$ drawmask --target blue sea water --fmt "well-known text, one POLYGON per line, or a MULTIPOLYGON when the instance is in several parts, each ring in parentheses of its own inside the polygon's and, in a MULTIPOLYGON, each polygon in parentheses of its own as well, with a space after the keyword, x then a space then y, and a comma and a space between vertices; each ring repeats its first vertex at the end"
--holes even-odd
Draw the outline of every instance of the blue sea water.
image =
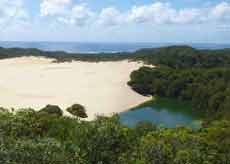
POLYGON ((188 45, 198 49, 217 49, 230 48, 230 44, 220 44, 200 43, 96 43, 90 42, 86 43, 80 42, 13 42, 3 41, 5 42, 0 42, 0 47, 9 48, 35 48, 48 51, 64 51, 74 53, 93 53, 106 52, 104 53, 111 52, 132 52, 138 50, 142 48, 154 48, 172 45, 188 45))

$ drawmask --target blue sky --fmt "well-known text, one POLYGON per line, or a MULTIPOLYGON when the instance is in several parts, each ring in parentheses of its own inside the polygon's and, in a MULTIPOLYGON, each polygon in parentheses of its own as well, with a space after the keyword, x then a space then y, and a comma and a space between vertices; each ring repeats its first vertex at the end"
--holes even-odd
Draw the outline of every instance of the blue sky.
POLYGON ((230 0, 138 0, 0 0, 0 40, 15 41, 69 41, 92 42, 169 42, 220 43, 230 43, 230 0))

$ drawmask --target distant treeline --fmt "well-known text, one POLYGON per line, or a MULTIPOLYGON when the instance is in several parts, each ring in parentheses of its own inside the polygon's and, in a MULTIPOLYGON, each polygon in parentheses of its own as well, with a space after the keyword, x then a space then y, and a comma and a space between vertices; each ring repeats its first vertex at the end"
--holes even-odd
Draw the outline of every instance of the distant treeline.
POLYGON ((90 54, 84 53, 86 54, 80 53, 69 53, 62 51, 50 52, 52 51, 44 51, 37 49, 30 48, 26 49, 18 48, 0 48, 0 59, 11 58, 16 57, 29 56, 42 57, 53 58, 57 60, 57 62, 66 62, 74 60, 83 61, 93 62, 108 61, 115 61, 119 60, 128 59, 130 58, 130 54, 128 53, 106 53, 90 54))
POLYGON ((230 49, 210 50, 198 50, 188 46, 168 46, 170 47, 166 47, 151 49, 143 49, 136 52, 135 51, 135 56, 136 60, 141 60, 145 62, 148 64, 159 65, 163 65, 172 68, 179 68, 177 69, 186 68, 202 68, 223 67, 230 67, 230 49))
POLYGON ((44 51, 37 49, 8 48, 0 48, 0 59, 16 57, 27 56, 40 56, 54 58, 59 62, 77 60, 93 62, 108 61, 116 61, 125 59, 143 61, 147 64, 166 65, 173 68, 190 67, 207 67, 226 66, 230 66, 230 49, 212 50, 198 50, 188 46, 170 46, 168 47, 156 48, 146 49, 142 49, 132 53, 125 52, 115 53, 100 53, 90 54, 84 53, 86 54, 80 53, 67 53, 63 51, 58 51, 54 52, 44 51))

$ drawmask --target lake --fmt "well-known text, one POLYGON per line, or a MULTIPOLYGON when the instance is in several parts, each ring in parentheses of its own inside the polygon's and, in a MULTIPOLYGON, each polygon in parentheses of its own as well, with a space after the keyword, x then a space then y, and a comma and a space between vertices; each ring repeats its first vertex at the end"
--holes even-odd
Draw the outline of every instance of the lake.
POLYGON ((178 126, 182 126, 189 127, 195 129, 197 129, 201 127, 201 115, 193 111, 192 107, 189 103, 181 102, 176 100, 164 98, 157 98, 157 99, 150 101, 139 106, 126 112, 121 113, 120 116, 121 123, 126 125, 130 127, 134 127, 137 123, 145 121, 150 122, 156 125, 168 128, 174 128, 178 126))

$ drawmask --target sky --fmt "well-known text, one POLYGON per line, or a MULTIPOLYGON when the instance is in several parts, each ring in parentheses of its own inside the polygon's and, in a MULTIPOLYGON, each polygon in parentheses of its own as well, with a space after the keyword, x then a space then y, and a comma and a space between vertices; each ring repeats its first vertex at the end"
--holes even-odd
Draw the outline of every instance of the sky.
POLYGON ((0 41, 60 41, 73 42, 73 41, 82 42, 162 42, 170 43, 174 42, 183 43, 187 42, 191 43, 230 43, 230 0, 0 0, 0 41))

